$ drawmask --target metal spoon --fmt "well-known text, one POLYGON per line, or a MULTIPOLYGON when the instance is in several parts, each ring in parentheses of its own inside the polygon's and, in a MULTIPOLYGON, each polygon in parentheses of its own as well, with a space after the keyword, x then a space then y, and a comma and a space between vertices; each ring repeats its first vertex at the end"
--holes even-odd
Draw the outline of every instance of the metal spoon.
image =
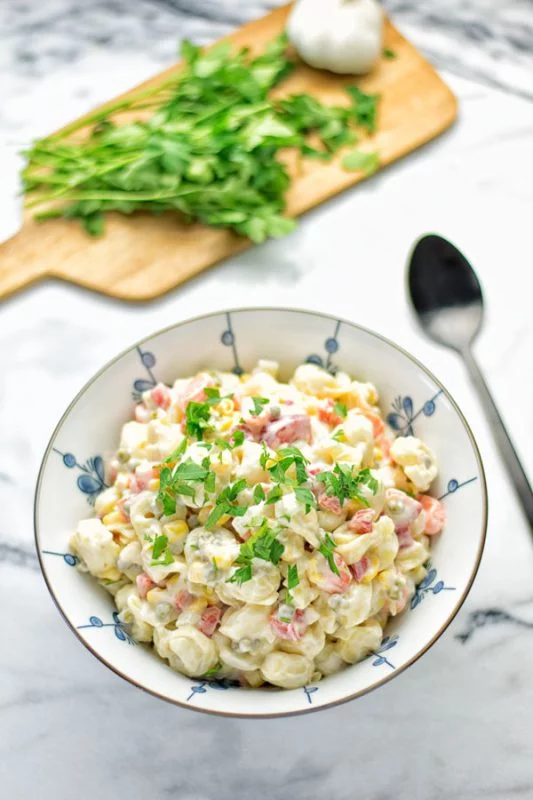
POLYGON ((530 525, 533 530, 533 492, 521 463, 480 369, 472 353, 472 345, 481 327, 483 316, 483 298, 481 288, 475 272, 463 254, 443 237, 432 234, 423 237, 416 243, 410 257, 408 279, 410 296, 421 326, 430 337, 442 344, 455 350, 462 356, 489 420, 496 441, 530 525))

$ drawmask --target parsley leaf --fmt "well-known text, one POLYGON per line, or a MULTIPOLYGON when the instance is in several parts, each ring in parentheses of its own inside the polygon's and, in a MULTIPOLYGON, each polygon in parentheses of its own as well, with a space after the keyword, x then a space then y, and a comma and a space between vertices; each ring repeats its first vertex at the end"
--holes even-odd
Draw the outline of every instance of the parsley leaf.
POLYGON ((366 507, 369 507, 369 502, 361 493, 361 488, 366 485, 372 493, 376 493, 379 485, 377 479, 373 477, 368 468, 360 470, 354 477, 352 467, 346 464, 337 463, 333 471, 327 471, 319 473, 315 478, 324 484, 326 494, 330 496, 336 496, 341 504, 346 500, 351 499, 356 500, 366 507))
POLYGON ((233 437, 234 445, 235 447, 240 446, 244 443, 245 437, 245 433, 241 430, 237 430, 233 433, 233 437))
POLYGON ((345 170, 350 171, 361 171, 367 176, 376 172, 380 165, 379 153, 375 152, 368 152, 360 150, 353 150, 342 158, 342 165, 345 170))
POLYGON ((308 514, 312 508, 317 508, 317 502, 315 497, 310 489, 302 487, 296 487, 294 490, 295 495, 299 503, 303 504, 305 507, 305 513, 308 514))
POLYGON ((153 566, 168 565, 174 562, 174 558, 168 547, 168 537, 165 535, 160 535, 155 538, 152 549, 152 558, 151 565, 153 566))
POLYGON ((376 129, 376 121, 377 109, 380 97, 378 94, 368 94, 364 92, 357 86, 347 86, 346 90, 351 97, 353 105, 352 109, 354 118, 358 125, 367 129, 369 133, 374 133, 376 129))
POLYGON ((254 493, 254 500, 257 504, 258 503, 262 501, 265 500, 265 492, 263 487, 260 483, 255 486, 254 493))
POLYGON ((294 465, 296 477, 296 482, 298 485, 307 481, 308 477, 305 465, 310 462, 297 447, 287 447, 279 450, 278 453, 281 457, 273 466, 268 469, 273 479, 279 483, 287 483, 291 486, 295 481, 288 479, 286 472, 294 465))
POLYGON ((273 504, 281 498, 283 494, 280 486, 276 484, 269 492, 266 497, 265 504, 268 505, 273 504))
POLYGON ((210 415, 210 406, 206 403, 200 403, 192 401, 187 404, 185 415, 186 414, 185 430, 191 436, 195 436, 200 442, 203 438, 204 432, 210 429, 209 423, 210 415))
MULTIPOLYGON (((239 555, 235 562, 245 565, 251 565, 252 558, 258 558, 272 563, 276 565, 278 564, 285 549, 283 544, 276 538, 278 533, 283 529, 277 528, 273 529, 269 528, 266 521, 248 540, 241 545, 239 555)), ((253 576, 250 571, 250 578, 253 576)))
POLYGON ((188 442, 185 436, 182 441, 178 447, 162 462, 166 464, 170 463, 174 463, 180 460, 182 456, 185 452, 187 448, 188 442))
POLYGON ((251 416, 258 416, 261 412, 264 406, 270 402, 268 398, 256 397, 251 397, 254 408, 251 412, 251 416))
POLYGON ((223 667, 223 663, 219 660, 216 664, 204 673, 201 677, 207 679, 215 677, 220 671, 223 667))
POLYGON ((335 543, 327 533, 324 539, 320 544, 319 548, 319 552, 327 559, 329 567, 332 572, 338 576, 340 575, 340 573, 334 558, 334 551, 335 543))
POLYGON ((232 583, 238 583, 239 585, 252 579, 252 567, 251 563, 248 563, 243 566, 237 569, 230 578, 227 579, 227 582, 232 583))
POLYGON ((205 523, 205 527, 209 530, 226 514, 233 516, 243 516, 246 512, 249 506, 235 504, 238 495, 247 485, 246 480, 242 479, 226 487, 218 496, 215 502, 215 506, 210 513, 205 523))
POLYGON ((265 442, 262 442, 262 452, 259 459, 261 468, 264 470, 268 462, 271 458, 266 445, 265 442))
POLYGON ((347 416, 348 410, 346 405, 338 401, 334 404, 333 408, 333 412, 344 419, 347 416))
POLYGON ((158 559, 167 547, 168 543, 168 537, 165 535, 160 535, 155 538, 152 550, 152 559, 158 559))
POLYGON ((290 564, 288 568, 287 583, 289 591, 293 589, 299 585, 299 580, 298 569, 297 564, 290 564))
POLYGON ((390 60, 392 59, 396 59, 397 57, 397 53, 393 50, 389 48, 385 48, 383 51, 383 57, 390 60))

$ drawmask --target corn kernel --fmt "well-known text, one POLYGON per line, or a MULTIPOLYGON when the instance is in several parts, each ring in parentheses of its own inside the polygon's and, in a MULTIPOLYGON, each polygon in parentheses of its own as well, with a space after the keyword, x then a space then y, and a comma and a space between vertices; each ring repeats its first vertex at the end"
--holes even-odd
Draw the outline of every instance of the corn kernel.
POLYGON ((198 519, 201 524, 204 524, 207 520, 208 517, 211 512, 212 508, 212 506, 204 506, 198 513, 198 519))
POLYGON ((251 377, 250 373, 243 373, 240 377, 241 384, 247 382, 250 378, 251 377))
POLYGON ((232 399, 228 398, 223 398, 218 405, 218 407, 220 414, 225 415, 232 413, 234 410, 234 404, 232 399))
POLYGON ((112 567, 105 571, 106 572, 101 573, 100 578, 109 581, 117 581, 121 579, 122 574, 120 570, 116 567, 112 567))
POLYGON ((375 556, 369 556, 369 565, 365 573, 360 582, 364 584, 368 584, 371 583, 378 573, 380 564, 379 559, 375 556))
MULTIPOLYGON (((215 561, 218 568, 223 569, 229 568, 233 563, 233 559, 231 555, 230 556, 226 556, 222 554, 217 554, 215 561)), ((222 520, 228 515, 224 515, 221 519, 219 524, 224 524, 222 520)))
POLYGON ((220 430, 223 432, 225 432, 231 428, 233 423, 233 419, 232 417, 225 420, 221 423, 220 430))
POLYGON ((179 584, 181 579, 181 574, 175 574, 170 576, 170 577, 166 579, 166 588, 171 592, 179 588, 179 584))
POLYGON ((165 524, 161 527, 163 532, 167 537, 170 544, 176 544, 181 542, 186 536, 189 531, 189 528, 187 524, 184 520, 176 520, 165 524))
POLYGON ((206 608, 208 604, 207 600, 203 597, 198 597, 193 600, 187 608, 187 612, 198 613, 202 613, 206 608))
POLYGON ((202 561, 196 560, 189 564, 188 573, 188 578, 191 583, 203 583, 205 579, 206 568, 202 561))
POLYGON ((160 482, 159 478, 154 478, 149 481, 148 485, 148 489, 151 491, 158 491, 160 486, 160 482))
POLYGON ((215 591, 210 587, 205 586, 207 587, 204 587, 204 596, 208 603, 209 604, 218 602, 218 598, 215 591))
POLYGON ((166 591, 160 588, 153 588, 146 593, 146 599, 150 605, 155 606, 160 602, 164 602, 167 601, 167 595, 166 591))
POLYGON ((306 408, 306 411, 308 415, 312 416, 316 416, 317 414, 318 409, 316 405, 312 404, 308 404, 306 408))
POLYGON ((120 525, 124 525, 125 521, 123 517, 119 511, 116 509, 106 514, 102 519, 103 524, 107 526, 120 525))

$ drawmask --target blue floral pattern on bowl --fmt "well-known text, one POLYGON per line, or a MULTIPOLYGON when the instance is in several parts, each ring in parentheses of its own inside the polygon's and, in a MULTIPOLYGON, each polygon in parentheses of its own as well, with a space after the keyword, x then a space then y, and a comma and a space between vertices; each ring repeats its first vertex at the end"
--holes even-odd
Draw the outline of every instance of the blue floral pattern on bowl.
POLYGON ((93 616, 89 617, 89 624, 85 624, 77 626, 77 630, 92 628, 99 628, 97 629, 112 627, 116 638, 131 645, 135 645, 136 643, 129 633, 126 626, 120 621, 118 613, 117 611, 112 612, 113 622, 109 623, 105 623, 97 616, 93 616))
POLYGON ((142 364, 144 367, 148 376, 147 378, 139 378, 134 381, 133 386, 132 397, 136 402, 140 401, 143 393, 144 392, 155 387, 157 383, 157 380, 152 370, 157 363, 155 355, 149 351, 143 351, 138 345, 136 349, 142 364))
POLYGON ((437 580, 437 570, 429 564, 427 565, 428 571, 426 577, 416 586, 414 595, 411 600, 410 607, 412 609, 416 608, 429 593, 436 595, 443 591, 455 591, 455 587, 445 585, 444 581, 440 580, 437 580))
POLYGON ((221 336, 221 341, 223 345, 232 349, 232 351, 234 362, 233 372, 237 375, 242 375, 244 372, 239 360, 235 334, 232 325, 230 312, 226 312, 226 327, 221 336))
POLYGON ((307 698, 308 702, 311 706, 313 702, 312 695, 315 693, 319 690, 319 686, 305 686, 304 685, 303 690, 307 698))
POLYGON ((332 357, 339 350, 340 346, 338 336, 342 322, 337 320, 333 335, 325 340, 324 345, 326 355, 323 357, 317 354, 311 354, 306 359, 306 363, 311 363, 321 367, 329 372, 330 374, 335 375, 338 371, 338 366, 333 362, 332 357))
POLYGON ((464 481, 460 482, 455 479, 450 480, 447 485, 447 491, 437 499, 442 500, 450 495, 455 493, 457 490, 474 482, 477 481, 477 476, 471 478, 464 481))
POLYGON ((61 557, 66 564, 71 567, 75 566, 79 561, 78 557, 71 553, 67 552, 59 552, 47 550, 42 550, 41 553, 43 554, 61 557))
POLYGON ((77 477, 76 483, 81 492, 86 495, 86 498, 90 505, 94 505, 96 497, 103 489, 108 488, 108 484, 105 481, 105 468, 103 458, 99 455, 88 458, 84 463, 79 463, 74 455, 70 452, 63 452, 54 447, 53 451, 61 457, 64 465, 69 469, 77 468, 83 473, 77 477))
POLYGON ((422 405, 415 413, 413 399, 409 396, 397 396, 393 402, 392 407, 393 410, 388 414, 386 420, 390 427, 399 434, 403 436, 414 435, 413 422, 422 414, 427 417, 432 416, 436 410, 436 401, 443 392, 440 390, 422 405))
POLYGON ((395 667, 382 653, 386 652, 395 647, 399 640, 399 635, 394 635, 384 637, 379 648, 371 653, 369 657, 376 657, 372 662, 372 666, 377 667, 384 665, 386 665, 394 671, 395 667))
POLYGON ((213 680, 201 680, 191 687, 191 694, 186 698, 189 703, 193 697, 198 694, 205 694, 209 689, 220 690, 226 690, 232 688, 241 688, 239 683, 236 681, 232 681, 228 679, 217 679, 213 680))

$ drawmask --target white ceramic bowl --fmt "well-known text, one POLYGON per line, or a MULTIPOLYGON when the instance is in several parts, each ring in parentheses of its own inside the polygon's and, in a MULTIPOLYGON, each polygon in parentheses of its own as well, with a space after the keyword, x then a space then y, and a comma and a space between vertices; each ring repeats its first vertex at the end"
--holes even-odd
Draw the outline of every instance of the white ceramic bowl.
POLYGON ((226 715, 266 717, 306 712, 337 704, 361 695, 393 678, 428 650, 453 619, 469 591, 479 565, 486 534, 487 508, 485 479, 478 449, 465 419, 444 387, 413 357, 383 337, 348 322, 317 313, 279 309, 245 309, 211 314, 178 324, 147 338, 115 358, 91 379, 67 409, 54 432, 43 459, 36 490, 35 515, 36 544, 46 583, 63 617, 88 650, 119 675, 155 695, 185 707, 226 715), (178 675, 147 646, 135 645, 115 616, 112 598, 91 577, 77 572, 67 544, 78 520, 91 513, 90 504, 104 485, 103 458, 115 448, 122 424, 131 417, 136 396, 157 381, 169 382, 207 368, 241 371, 252 367, 261 356, 279 361, 286 377, 303 361, 317 362, 333 372, 339 368, 360 379, 372 381, 380 392, 382 408, 395 431, 419 435, 437 454, 441 474, 433 490, 446 504, 448 525, 433 546, 431 571, 416 592, 410 608, 391 623, 380 648, 367 659, 313 685, 294 690, 242 689, 178 675))

